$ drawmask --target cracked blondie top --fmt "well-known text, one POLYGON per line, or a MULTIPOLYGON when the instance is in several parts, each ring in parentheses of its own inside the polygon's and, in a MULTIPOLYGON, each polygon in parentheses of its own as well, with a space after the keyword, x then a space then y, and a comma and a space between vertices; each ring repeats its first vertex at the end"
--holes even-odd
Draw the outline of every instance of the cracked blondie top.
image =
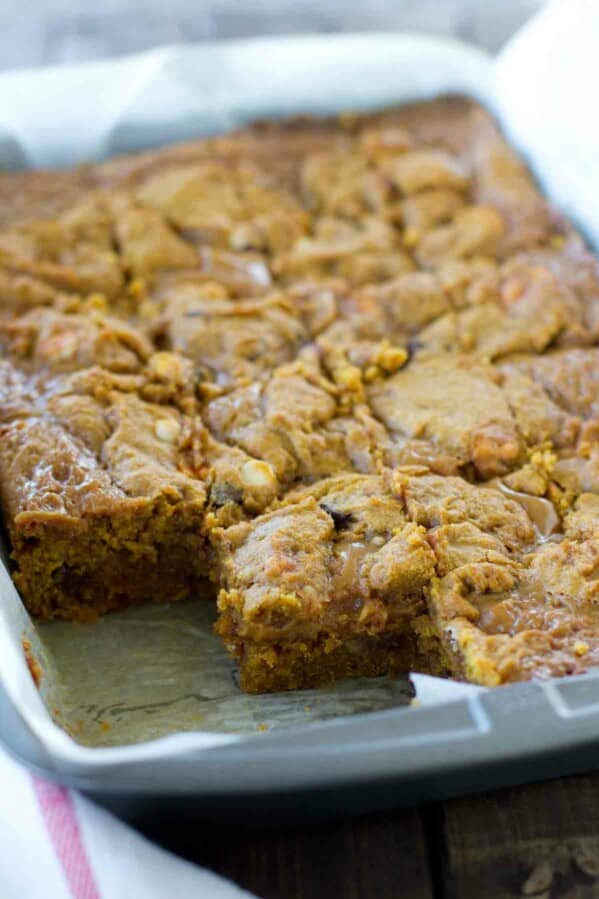
POLYGON ((242 688, 253 692, 306 687, 349 675, 376 675, 414 669, 464 678, 485 685, 580 672, 599 661, 599 264, 577 233, 542 197, 527 170, 482 107, 465 98, 443 98, 377 113, 258 124, 240 132, 67 171, 0 175, 0 498, 14 562, 14 579, 33 616, 84 619, 143 600, 175 600, 194 592, 218 596, 218 633, 239 664, 242 688))

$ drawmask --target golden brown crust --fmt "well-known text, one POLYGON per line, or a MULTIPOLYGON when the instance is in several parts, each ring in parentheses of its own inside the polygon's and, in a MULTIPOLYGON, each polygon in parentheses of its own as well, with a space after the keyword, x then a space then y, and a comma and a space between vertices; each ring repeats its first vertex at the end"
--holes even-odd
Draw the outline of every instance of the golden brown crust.
POLYGON ((61 173, 0 175, 0 497, 15 559, 15 578, 31 611, 46 616, 86 617, 145 598, 174 599, 192 591, 208 575, 221 589, 219 631, 242 666, 242 683, 248 691, 297 687, 348 674, 372 674, 414 665, 490 683, 577 670, 596 662, 594 596, 599 484, 599 264, 570 226, 550 208, 486 111, 465 98, 444 98, 372 114, 258 124, 236 133, 61 173))

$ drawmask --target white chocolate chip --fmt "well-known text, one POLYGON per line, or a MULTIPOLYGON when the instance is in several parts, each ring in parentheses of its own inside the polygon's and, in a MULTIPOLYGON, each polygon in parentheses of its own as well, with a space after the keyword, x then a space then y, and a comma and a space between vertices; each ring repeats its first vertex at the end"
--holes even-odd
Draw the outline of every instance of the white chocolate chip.
POLYGON ((273 488, 276 484, 276 478, 272 469, 268 463, 257 460, 250 460, 245 463, 241 470, 241 477, 244 484, 254 487, 268 487, 273 488))
POLYGON ((254 248, 261 248, 262 241, 257 227, 251 223, 243 223, 235 228, 231 233, 229 239, 230 248, 236 251, 241 251, 254 248))
POLYGON ((77 349, 77 340, 75 336, 65 335, 65 336, 58 348, 57 356, 61 361, 74 359, 76 357, 77 349))
POLYGON ((164 442, 173 444, 177 442, 180 434, 181 428, 180 424, 174 419, 170 418, 166 418, 157 420, 154 427, 155 433, 159 440, 164 442))
POLYGON ((154 375, 162 379, 173 379, 180 375, 181 371, 181 361, 177 356, 169 352, 158 352, 152 356, 149 362, 149 367, 154 375))
POLYGON ((77 335, 69 332, 62 332, 51 335, 44 340, 40 341, 39 348, 40 355, 49 360, 56 360, 63 362, 74 360, 77 355, 79 341, 77 335))

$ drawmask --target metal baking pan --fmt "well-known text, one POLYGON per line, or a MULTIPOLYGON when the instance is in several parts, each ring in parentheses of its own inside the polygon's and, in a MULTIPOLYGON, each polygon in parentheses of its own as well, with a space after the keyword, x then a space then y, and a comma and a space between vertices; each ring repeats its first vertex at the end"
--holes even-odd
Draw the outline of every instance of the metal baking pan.
MULTIPOLYGON (((421 704, 407 707, 404 695, 364 713, 355 702, 329 720, 296 721, 267 730, 194 729, 121 745, 84 746, 59 726, 47 710, 52 701, 33 684, 22 649, 23 635, 36 644, 41 634, 28 618, 8 573, 0 561, 0 739, 11 754, 43 776, 82 790, 126 817, 199 811, 255 820, 259 814, 338 813, 399 805, 592 768, 599 756, 599 672, 550 682, 520 684, 492 691, 425 678, 415 678, 421 704)), ((523 112, 512 123, 501 115, 528 49, 515 46, 510 57, 494 63, 482 52, 454 41, 420 36, 348 35, 340 37, 291 38, 169 48, 111 62, 0 76, 0 155, 4 168, 69 164, 228 129, 252 119, 301 112, 323 114, 349 108, 366 109, 448 93, 467 93, 491 106, 544 180, 557 185, 555 199, 593 235, 599 234, 596 213, 582 196, 578 204, 573 180, 554 176, 556 161, 551 153, 534 155, 543 142, 537 128, 528 141, 522 130, 523 112)))

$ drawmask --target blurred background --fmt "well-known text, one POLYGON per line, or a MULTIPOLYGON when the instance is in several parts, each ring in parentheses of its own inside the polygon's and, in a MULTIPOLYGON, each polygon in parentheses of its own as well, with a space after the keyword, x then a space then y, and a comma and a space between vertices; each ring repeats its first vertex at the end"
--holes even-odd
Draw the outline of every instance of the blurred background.
POLYGON ((0 0, 0 69, 7 69, 97 59, 140 51, 164 44, 251 36, 315 32, 324 33, 355 31, 416 31, 449 34, 477 44, 491 51, 497 50, 517 28, 543 4, 544 0, 252 0, 105 0, 25 0, 19 7, 15 0, 0 0))

